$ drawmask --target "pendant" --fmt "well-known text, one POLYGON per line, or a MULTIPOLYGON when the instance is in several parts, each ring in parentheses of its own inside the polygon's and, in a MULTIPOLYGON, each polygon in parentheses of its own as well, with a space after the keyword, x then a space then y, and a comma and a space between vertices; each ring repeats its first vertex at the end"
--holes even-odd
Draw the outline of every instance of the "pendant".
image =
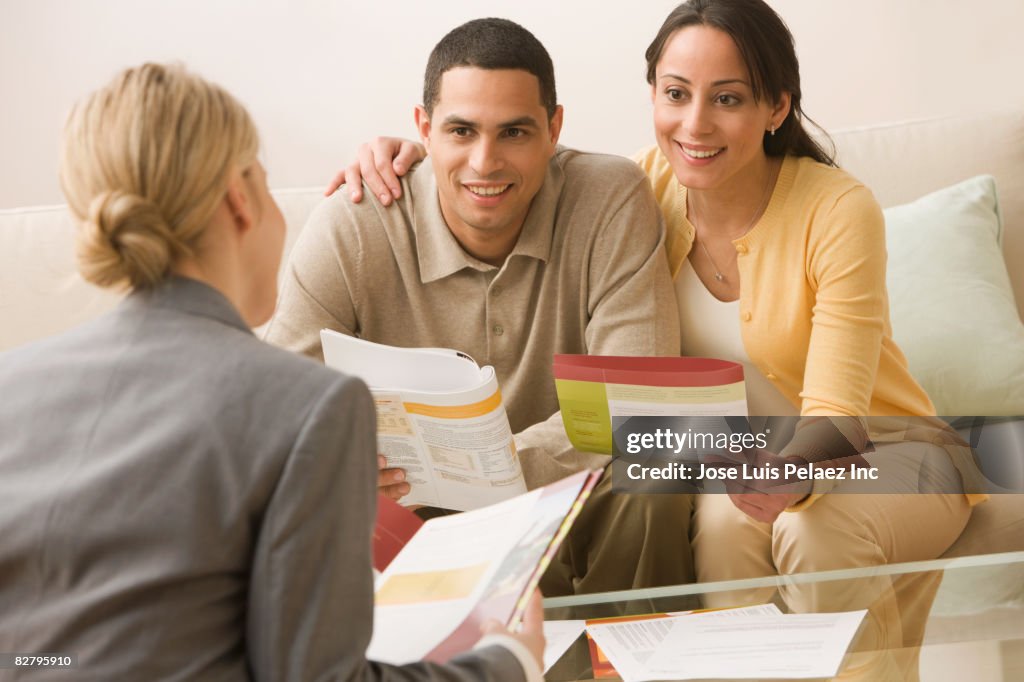
POLYGON ((724 275, 718 272, 717 271, 714 275, 715 280, 719 282, 721 282, 725 280, 724 275))

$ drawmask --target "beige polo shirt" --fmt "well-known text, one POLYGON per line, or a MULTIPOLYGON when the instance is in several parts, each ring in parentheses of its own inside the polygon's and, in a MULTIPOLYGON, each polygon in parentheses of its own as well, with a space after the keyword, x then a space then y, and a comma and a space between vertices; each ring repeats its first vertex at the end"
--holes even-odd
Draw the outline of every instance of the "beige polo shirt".
POLYGON ((645 175, 632 161, 618 157, 578 152, 560 147, 550 162, 545 182, 534 199, 515 247, 500 268, 483 262, 464 251, 442 218, 433 170, 429 162, 419 165, 404 178, 402 199, 385 209, 368 193, 361 204, 353 204, 345 191, 336 192, 314 211, 292 252, 276 314, 267 329, 268 342, 322 359, 319 329, 330 328, 377 342, 406 347, 447 347, 468 353, 480 364, 495 367, 528 484, 532 489, 586 466, 603 466, 608 457, 574 451, 570 446, 560 418, 552 371, 554 353, 584 353, 604 355, 679 355, 678 310, 663 248, 664 231, 660 212, 645 175))

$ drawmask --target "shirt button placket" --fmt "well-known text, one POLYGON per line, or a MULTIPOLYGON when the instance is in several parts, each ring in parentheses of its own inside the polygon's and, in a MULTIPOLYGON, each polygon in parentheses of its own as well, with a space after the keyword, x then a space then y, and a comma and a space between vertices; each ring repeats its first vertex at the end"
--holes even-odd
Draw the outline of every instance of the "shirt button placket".
POLYGON ((500 362, 497 358, 502 355, 504 346, 503 341, 505 330, 501 321, 507 317, 506 312, 498 302, 503 291, 503 287, 493 281, 495 273, 493 273, 487 291, 487 320, 488 346, 491 356, 487 361, 497 368, 496 362, 500 362))

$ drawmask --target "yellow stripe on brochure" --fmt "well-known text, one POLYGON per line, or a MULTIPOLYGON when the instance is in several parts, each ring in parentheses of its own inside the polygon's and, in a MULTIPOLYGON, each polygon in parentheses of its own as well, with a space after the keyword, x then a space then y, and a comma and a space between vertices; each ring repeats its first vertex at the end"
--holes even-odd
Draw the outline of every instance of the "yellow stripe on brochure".
POLYGON ((473 404, 453 406, 441 406, 416 403, 404 403, 405 410, 411 414, 447 419, 460 419, 478 417, 488 414, 499 407, 502 403, 500 389, 490 397, 473 404))

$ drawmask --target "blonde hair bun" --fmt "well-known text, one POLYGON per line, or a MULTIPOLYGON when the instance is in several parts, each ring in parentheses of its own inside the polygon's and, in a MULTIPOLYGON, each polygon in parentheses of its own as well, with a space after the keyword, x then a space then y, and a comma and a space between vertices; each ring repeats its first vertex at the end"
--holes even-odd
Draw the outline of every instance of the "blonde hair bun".
POLYGON ((202 251, 202 237, 224 196, 232 169, 244 169, 255 161, 259 146, 255 127, 243 106, 222 88, 177 65, 148 63, 122 71, 113 81, 84 98, 70 114, 64 131, 61 165, 61 184, 70 209, 80 226, 77 245, 79 269, 86 280, 108 288, 126 284, 135 289, 154 287, 170 275, 179 260, 202 251))
POLYGON ((111 190, 96 196, 90 203, 87 217, 82 223, 77 246, 80 272, 86 280, 104 287, 116 286, 126 281, 133 288, 153 286, 165 277, 174 259, 187 250, 175 236, 158 207, 151 201, 143 197, 119 190, 111 190))

